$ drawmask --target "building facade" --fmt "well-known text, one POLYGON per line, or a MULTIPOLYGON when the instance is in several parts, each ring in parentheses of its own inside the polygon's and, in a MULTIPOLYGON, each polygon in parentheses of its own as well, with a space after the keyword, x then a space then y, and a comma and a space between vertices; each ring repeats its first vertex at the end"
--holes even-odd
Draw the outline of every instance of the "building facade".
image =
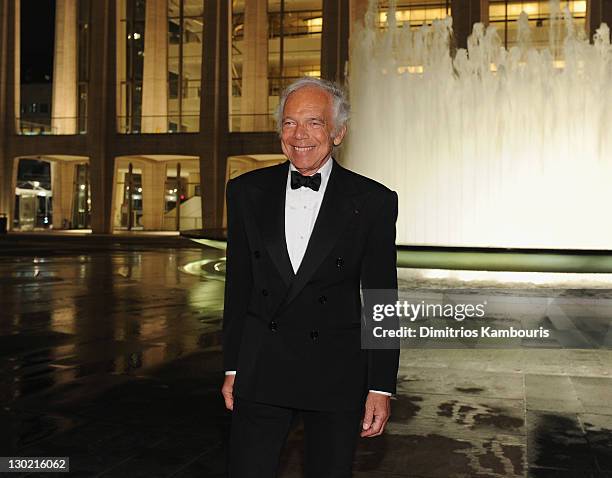
MULTIPOLYGON (((224 227, 224 195, 226 180, 248 170, 283 161, 273 116, 281 90, 294 79, 310 75, 343 82, 349 59, 349 34, 366 13, 368 0, 55 0, 53 71, 52 81, 44 84, 25 83, 20 74, 20 42, 29 25, 21 5, 28 0, 0 0, 0 214, 6 214, 12 230, 83 229, 105 234, 120 230, 175 230, 224 227)), ((450 14, 453 18, 456 47, 463 47, 475 21, 495 24, 506 47, 516 42, 514 23, 523 9, 545 38, 549 1, 481 0, 397 0, 396 19, 415 28, 450 14)), ((579 27, 591 36, 602 21, 612 25, 612 0, 572 0, 566 3, 579 27)), ((389 2, 380 1, 381 28, 389 2)))

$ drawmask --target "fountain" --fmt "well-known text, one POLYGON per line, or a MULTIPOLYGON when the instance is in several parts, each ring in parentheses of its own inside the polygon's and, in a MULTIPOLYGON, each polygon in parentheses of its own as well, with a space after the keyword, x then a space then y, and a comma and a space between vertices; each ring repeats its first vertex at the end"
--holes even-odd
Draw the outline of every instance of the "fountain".
POLYGON ((594 36, 593 44, 574 26, 570 12, 552 0, 549 47, 539 51, 530 42, 530 29, 526 13, 519 18, 517 45, 505 50, 495 28, 476 23, 466 49, 451 53, 452 18, 446 18, 416 30, 398 26, 392 4, 384 32, 376 24, 376 2, 371 0, 365 23, 352 37, 348 86, 353 110, 350 131, 341 159, 348 167, 380 181, 399 193, 400 211, 397 226, 398 244, 434 246, 612 250, 612 51, 609 28, 602 24, 594 36))

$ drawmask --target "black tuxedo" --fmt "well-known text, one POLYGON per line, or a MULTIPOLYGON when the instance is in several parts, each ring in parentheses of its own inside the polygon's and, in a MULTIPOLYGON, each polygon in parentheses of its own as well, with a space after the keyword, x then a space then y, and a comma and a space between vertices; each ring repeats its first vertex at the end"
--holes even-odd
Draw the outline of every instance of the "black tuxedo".
POLYGON ((361 345, 361 310, 360 287, 372 289, 397 289, 395 234, 397 211, 397 194, 382 185, 348 170, 334 163, 312 234, 299 269, 295 275, 287 251, 284 228, 285 198, 289 161, 279 165, 250 172, 231 180, 227 186, 228 237, 223 341, 224 368, 237 371, 233 395, 249 401, 304 410, 339 411, 361 409, 368 389, 395 393, 399 350, 362 350, 361 345))

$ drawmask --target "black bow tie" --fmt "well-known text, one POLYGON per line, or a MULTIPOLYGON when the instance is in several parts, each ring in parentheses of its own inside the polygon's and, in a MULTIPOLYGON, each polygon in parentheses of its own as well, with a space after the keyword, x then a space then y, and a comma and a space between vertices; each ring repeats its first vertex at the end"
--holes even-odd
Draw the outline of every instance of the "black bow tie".
POLYGON ((311 189, 314 191, 318 191, 320 187, 321 183, 321 173, 317 173, 311 176, 305 176, 301 175, 298 171, 291 171, 291 189, 298 189, 302 187, 306 187, 311 189))

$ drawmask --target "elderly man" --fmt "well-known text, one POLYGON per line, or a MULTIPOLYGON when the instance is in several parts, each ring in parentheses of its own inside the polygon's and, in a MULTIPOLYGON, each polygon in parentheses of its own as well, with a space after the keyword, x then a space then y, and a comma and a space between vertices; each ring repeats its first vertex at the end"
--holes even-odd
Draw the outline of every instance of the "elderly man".
POLYGON ((390 397, 395 391, 399 350, 366 350, 361 347, 361 308, 360 289, 397 289, 395 234, 398 195, 381 184, 343 168, 332 157, 333 149, 340 145, 346 133, 349 107, 343 91, 337 85, 320 79, 303 78, 290 85, 279 100, 278 119, 282 149, 289 161, 242 175, 230 181, 227 187, 228 236, 223 338, 225 377, 222 392, 227 409, 232 410, 229 468, 231 477, 275 477, 280 453, 295 415, 303 416, 306 477, 350 477, 357 438, 380 436, 390 415, 390 397))

